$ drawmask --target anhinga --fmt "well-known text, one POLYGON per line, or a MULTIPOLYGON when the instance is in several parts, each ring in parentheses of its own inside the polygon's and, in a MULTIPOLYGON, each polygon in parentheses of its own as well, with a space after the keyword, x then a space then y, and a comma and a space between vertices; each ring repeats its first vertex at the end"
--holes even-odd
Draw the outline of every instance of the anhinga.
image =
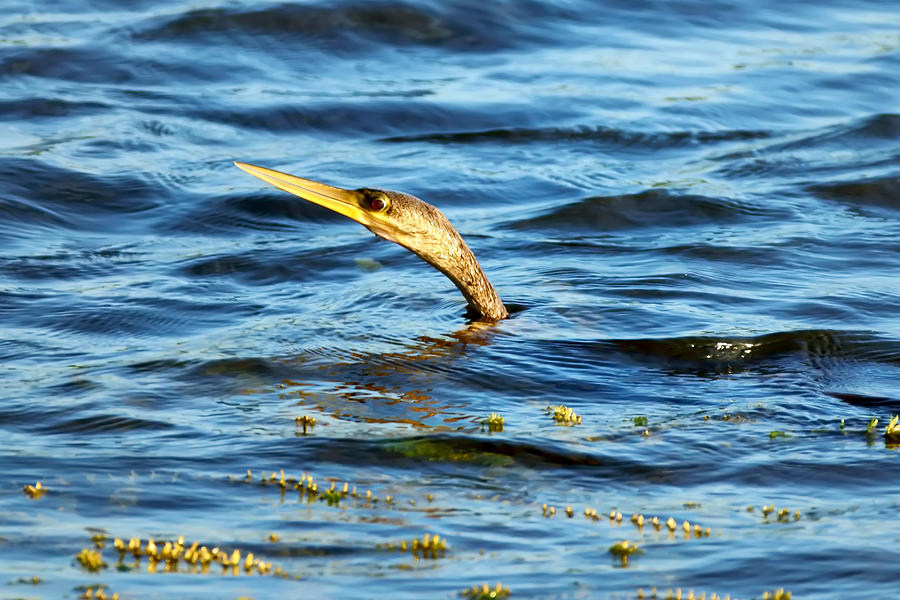
POLYGON ((361 224, 376 235, 405 247, 447 276, 460 290, 468 302, 470 316, 479 321, 496 321, 506 318, 509 313, 468 246, 450 222, 439 210, 416 197, 399 192, 366 188, 347 190, 246 163, 234 162, 239 168, 283 190, 341 214, 361 224))

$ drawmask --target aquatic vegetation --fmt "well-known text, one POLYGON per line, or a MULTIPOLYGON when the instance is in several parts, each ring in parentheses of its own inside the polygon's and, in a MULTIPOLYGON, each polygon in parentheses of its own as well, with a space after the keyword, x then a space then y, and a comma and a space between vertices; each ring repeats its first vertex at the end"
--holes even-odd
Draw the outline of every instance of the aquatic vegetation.
MULTIPOLYGON (((688 590, 682 590, 681 588, 669 589, 662 593, 653 587, 648 593, 639 588, 637 591, 637 600, 737 600, 737 598, 732 599, 731 595, 721 595, 714 593, 696 592, 692 589, 688 590)), ((773 592, 764 591, 761 596, 762 600, 790 600, 791 592, 779 589, 773 592)))
MULTIPOLYGON (((776 515, 776 520, 780 522, 787 522, 800 520, 801 514, 799 510, 795 510, 792 514, 790 508, 782 508, 777 510, 773 503, 769 505, 763 505, 760 510, 761 510, 764 519, 768 519, 768 515, 775 513, 776 515)), ((755 508, 753 505, 747 507, 747 512, 754 512, 755 508)))
POLYGON ((432 535, 427 533, 421 539, 415 538, 409 541, 402 541, 398 543, 389 543, 377 545, 379 548, 391 551, 409 552, 418 560, 424 558, 436 559, 444 556, 447 550, 448 546, 447 540, 436 534, 432 535))
POLYGON ((875 416, 869 422, 866 429, 866 434, 871 436, 875 434, 874 433, 879 421, 875 416))
POLYGON ((80 551, 76 558, 76 559, 82 566, 84 568, 90 572, 96 572, 108 566, 106 562, 104 562, 101 554, 99 551, 86 548, 80 551))
POLYGON ((581 424, 582 420, 581 416, 577 415, 574 410, 564 405, 560 405, 556 406, 547 406, 545 412, 552 415, 553 420, 563 425, 568 426, 579 424, 581 424))
POLYGON ((790 436, 786 433, 786 432, 778 430, 772 430, 774 431, 770 431, 768 435, 769 439, 782 438, 786 438, 790 436))
POLYGON ((636 427, 645 427, 648 425, 649 421, 648 417, 644 416, 639 416, 631 418, 633 423, 636 427))
POLYGON ((492 589, 486 582, 480 586, 474 585, 470 588, 463 590, 459 593, 460 596, 471 600, 487 600, 504 599, 510 597, 510 589, 503 587, 502 583, 498 582, 496 586, 492 589))
POLYGON ((118 593, 109 594, 106 587, 102 585, 98 585, 85 588, 83 594, 79 596, 79 600, 118 600, 119 597, 118 593))
MULTIPOLYGON (((120 538, 114 538, 113 547, 118 553, 117 569, 123 571, 139 568, 141 559, 147 558, 147 573, 168 572, 190 572, 208 574, 213 563, 221 565, 223 574, 238 575, 242 572, 248 575, 255 573, 262 575, 268 574, 286 576, 280 567, 273 567, 272 563, 260 560, 251 552, 244 552, 236 548, 229 552, 218 547, 210 549, 194 541, 189 547, 182 536, 174 540, 162 541, 158 543, 151 537, 144 545, 139 538, 130 538, 127 542, 120 538), (125 564, 126 555, 133 557, 134 563, 130 565, 125 564)), ((100 550, 84 548, 75 558, 89 572, 97 572, 108 567, 108 563, 104 561, 100 550)))
MULTIPOLYGON (((383 500, 370 489, 358 490, 357 486, 344 481, 342 485, 331 479, 329 488, 321 488, 312 474, 302 473, 299 479, 286 475, 284 469, 267 475, 264 471, 258 480, 254 480, 252 471, 248 469, 244 478, 229 476, 229 481, 238 483, 277 487, 281 496, 281 502, 285 501, 287 492, 292 490, 298 492, 299 499, 309 503, 316 502, 323 502, 329 506, 340 506, 342 502, 351 500, 366 507, 372 507, 383 500)), ((397 500, 393 495, 385 494, 383 504, 384 508, 396 506, 397 500)), ((277 542, 280 538, 276 533, 270 533, 267 539, 271 542, 277 542)), ((426 497, 429 503, 434 499, 434 495, 429 493, 426 497)), ((408 499, 409 505, 415 506, 415 499, 408 499)))
MULTIPOLYGON (((649 525, 656 531, 660 531, 664 526, 672 533, 679 529, 679 524, 672 516, 664 521, 658 516, 647 517, 642 514, 636 513, 630 517, 630 522, 636 526, 640 532, 645 525, 649 525)), ((692 524, 686 520, 681 523, 680 528, 685 533, 685 538, 690 538, 692 534, 696 538, 703 537, 709 537, 712 530, 708 527, 703 527, 698 524, 692 524)), ((595 508, 587 507, 584 510, 585 517, 596 522, 603 519, 595 508)), ((623 516, 621 512, 616 510, 611 510, 608 515, 608 522, 615 524, 623 522, 623 516)))
MULTIPOLYGON (((693 589, 684 591, 680 588, 668 589, 660 594, 655 587, 650 590, 649 595, 645 593, 640 587, 637 591, 637 600, 707 600, 707 596, 706 592, 695 593, 693 589)), ((732 600, 731 595, 726 595, 722 596, 712 592, 708 597, 708 600, 732 600)))
POLYGON ((739 423, 747 421, 747 419, 743 414, 732 415, 728 413, 724 413, 721 420, 726 422, 731 421, 739 423))
POLYGON ((708 414, 703 416, 703 420, 707 422, 714 420, 719 420, 723 422, 736 423, 743 423, 754 422, 758 419, 754 417, 745 415, 742 413, 733 414, 728 412, 723 412, 720 418, 713 419, 708 414))
POLYGON ((303 416, 295 418, 295 424, 298 428, 302 426, 303 434, 307 434, 307 430, 313 428, 317 422, 315 418, 305 414, 303 416))
POLYGON ((409 439, 386 443, 385 448, 411 459, 420 460, 457 462, 495 467, 514 464, 514 458, 507 454, 503 454, 483 449, 484 447, 478 444, 461 445, 450 440, 423 438, 409 439))
POLYGON ((893 415, 889 422, 885 427, 885 442, 892 444, 900 444, 900 419, 900 415, 893 415))
POLYGON ((504 425, 504 418, 498 413, 492 412, 487 418, 482 421, 482 430, 486 425, 490 432, 496 432, 503 431, 504 425))
POLYGON ((632 543, 627 540, 623 540, 614 544, 609 548, 609 552, 616 558, 620 560, 623 567, 626 567, 628 563, 629 557, 633 554, 641 552, 637 544, 632 543))
POLYGON ((47 491, 40 481, 38 481, 33 485, 28 484, 23 487, 23 492, 31 498, 35 500, 39 500, 47 491))

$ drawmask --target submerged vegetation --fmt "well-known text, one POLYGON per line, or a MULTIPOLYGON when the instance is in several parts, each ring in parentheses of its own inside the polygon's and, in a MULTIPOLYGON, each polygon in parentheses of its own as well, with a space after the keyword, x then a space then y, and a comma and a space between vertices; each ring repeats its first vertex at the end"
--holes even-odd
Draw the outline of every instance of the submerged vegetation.
MULTIPOLYGON (((104 556, 104 548, 110 539, 102 533, 92 536, 94 547, 83 548, 74 559, 86 572, 95 573, 110 569, 125 572, 141 569, 148 573, 180 573, 298 577, 247 549, 186 541, 183 536, 168 540, 131 538, 112 538, 113 559, 104 556)), ((228 477, 229 482, 277 490, 279 502, 287 502, 294 493, 297 501, 342 509, 361 509, 385 511, 408 511, 431 505, 435 494, 428 492, 404 497, 334 478, 317 478, 306 471, 295 477, 281 469, 256 475, 249 469, 243 477, 228 477)), ((582 511, 586 520, 595 523, 607 523, 616 529, 630 521, 639 539, 620 539, 608 545, 608 551, 619 567, 628 567, 636 555, 656 552, 654 541, 699 540, 712 536, 712 528, 671 516, 645 515, 636 511, 627 520, 620 509, 605 511, 587 507, 582 511)), ((396 541, 373 542, 374 549, 408 555, 415 561, 441 559, 450 549, 444 533, 426 533, 420 537, 396 541)), ((745 512, 762 514, 762 523, 790 523, 801 519, 801 511, 766 503, 760 507, 748 506, 745 512)), ((675 588, 660 594, 655 588, 649 592, 639 590, 638 598, 702 598, 730 600, 730 595, 699 594, 675 588)), ((494 587, 484 584, 467 588, 458 594, 465 598, 508 598, 511 592, 500 584, 494 587)), ((471 461, 478 453, 463 450, 446 441, 447 449, 439 452, 441 459, 453 461, 471 461)), ((548 407, 558 422, 575 425, 581 420, 567 407, 548 407)), ((437 458, 433 450, 423 453, 423 448, 429 448, 440 440, 425 439, 411 441, 416 451, 408 456, 437 458)), ((899 418, 893 415, 885 429, 886 442, 900 435, 899 418)), ((107 594, 103 587, 86 588, 82 598, 111 599, 118 596, 107 594)), ((22 489, 32 499, 39 499, 47 490, 39 481, 22 489)), ((771 592, 764 592, 761 597, 771 600, 789 600, 790 592, 779 588, 771 592)), ((540 514, 544 520, 554 520, 558 513, 554 505, 542 502, 540 514)), ((493 412, 484 423, 502 429, 503 417, 493 412)), ((264 538, 271 544, 281 543, 281 535, 270 533, 264 538)), ((571 505, 566 505, 562 512, 570 520, 576 513, 571 505)), ((647 422, 643 416, 632 419, 634 425, 645 426, 647 422)), ((683 507, 695 510, 702 506, 696 502, 685 502, 683 507)), ((870 435, 878 423, 873 418, 865 432, 870 435)), ((315 419, 304 419, 305 427, 313 427, 315 419)), ((437 510, 453 510, 452 505, 437 510)), ((484 456, 495 456, 487 451, 484 456)))

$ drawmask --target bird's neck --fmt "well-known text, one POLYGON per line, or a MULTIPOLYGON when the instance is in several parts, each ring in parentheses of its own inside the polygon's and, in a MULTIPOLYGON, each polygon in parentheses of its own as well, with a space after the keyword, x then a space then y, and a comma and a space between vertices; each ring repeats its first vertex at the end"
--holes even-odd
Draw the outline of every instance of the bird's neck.
POLYGON ((469 313, 478 321, 499 321, 509 316, 508 311, 469 247, 454 230, 450 235, 450 239, 445 239, 438 254, 426 254, 413 250, 418 255, 446 275, 462 293, 468 302, 469 313))

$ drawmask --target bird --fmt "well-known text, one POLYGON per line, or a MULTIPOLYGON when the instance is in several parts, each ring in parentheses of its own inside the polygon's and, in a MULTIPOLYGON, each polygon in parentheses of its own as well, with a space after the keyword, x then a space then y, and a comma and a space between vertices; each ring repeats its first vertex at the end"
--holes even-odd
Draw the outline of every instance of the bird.
POLYGON ((235 165, 244 171, 278 188, 336 212, 361 224, 377 236, 401 245, 441 272, 453 282, 468 302, 467 316, 473 321, 496 322, 509 317, 509 312, 468 246, 449 220, 435 207, 414 196, 401 192, 372 188, 344 189, 251 164, 235 161, 235 165))

